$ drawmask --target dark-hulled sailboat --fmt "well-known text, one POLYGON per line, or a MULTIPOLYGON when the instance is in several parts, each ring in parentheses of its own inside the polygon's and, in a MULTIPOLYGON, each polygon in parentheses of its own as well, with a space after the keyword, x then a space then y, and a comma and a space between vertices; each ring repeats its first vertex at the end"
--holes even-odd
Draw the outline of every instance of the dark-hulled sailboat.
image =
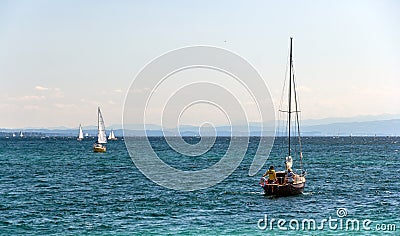
POLYGON ((267 173, 261 178, 260 183, 266 195, 283 196, 288 196, 300 194, 303 192, 306 181, 305 177, 306 173, 303 169, 302 162, 302 158, 301 139, 300 134, 298 102, 293 66, 292 51, 292 38, 290 38, 289 67, 289 81, 288 85, 289 89, 288 94, 288 107, 287 111, 279 110, 283 112, 287 113, 287 137, 288 154, 285 160, 285 170, 276 172, 273 170, 273 175, 277 177, 272 179, 265 177, 267 173), (292 147, 291 138, 292 140, 291 134, 292 130, 297 135, 298 145, 298 157, 300 161, 300 170, 296 172, 292 170, 293 161, 292 154, 292 147), (292 113, 294 113, 296 130, 291 129, 292 123, 292 113), (294 110, 292 110, 292 100, 294 100, 294 110))

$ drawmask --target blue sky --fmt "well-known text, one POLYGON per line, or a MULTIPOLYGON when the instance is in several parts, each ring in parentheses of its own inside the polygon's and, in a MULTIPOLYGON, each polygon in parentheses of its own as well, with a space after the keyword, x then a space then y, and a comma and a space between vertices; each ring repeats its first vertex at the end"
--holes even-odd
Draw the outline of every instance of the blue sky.
POLYGON ((296 73, 301 99, 303 119, 334 117, 347 117, 359 115, 376 115, 384 113, 400 114, 400 102, 398 91, 400 84, 398 60, 400 53, 400 34, 398 23, 400 19, 400 3, 395 1, 190 1, 0 1, 0 128, 68 126, 76 127, 80 124, 95 125, 97 105, 101 105, 107 125, 121 123, 124 97, 134 77, 144 65, 157 56, 173 49, 193 45, 210 45, 228 49, 247 59, 263 76, 275 101, 279 101, 285 70, 289 37, 293 35, 296 73))

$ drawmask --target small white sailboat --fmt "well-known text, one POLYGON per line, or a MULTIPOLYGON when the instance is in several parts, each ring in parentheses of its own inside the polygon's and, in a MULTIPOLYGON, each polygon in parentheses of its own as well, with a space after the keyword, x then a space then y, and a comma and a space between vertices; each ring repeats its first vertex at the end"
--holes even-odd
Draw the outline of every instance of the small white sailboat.
POLYGON ((13 132, 12 137, 16 137, 15 132, 14 134, 13 132))
POLYGON ((89 137, 89 134, 87 133, 85 133, 85 138, 89 137))
POLYGON ((83 140, 84 136, 83 137, 83 132, 81 124, 79 126, 79 135, 77 139, 79 141, 83 140))
POLYGON ((19 135, 22 139, 24 137, 23 133, 24 132, 20 131, 20 135, 19 135))
POLYGON ((112 129, 108 138, 108 140, 117 140, 117 138, 115 136, 113 129, 112 129))
POLYGON ((105 128, 104 120, 101 112, 100 107, 98 107, 98 137, 97 141, 94 145, 93 150, 95 152, 106 152, 106 147, 107 146, 103 145, 107 143, 107 138, 105 128))

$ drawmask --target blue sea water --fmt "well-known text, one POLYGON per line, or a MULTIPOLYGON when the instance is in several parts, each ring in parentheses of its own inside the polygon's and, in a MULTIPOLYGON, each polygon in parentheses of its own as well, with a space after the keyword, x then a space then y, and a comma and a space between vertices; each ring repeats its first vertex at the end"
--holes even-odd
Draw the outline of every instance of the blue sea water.
MULTIPOLYGON (((106 153, 92 153, 93 139, 89 138, 80 142, 73 138, 0 138, 0 235, 47 235, 52 234, 67 235, 127 235, 140 234, 149 235, 170 234, 193 235, 321 235, 364 235, 388 233, 400 235, 400 180, 399 175, 400 137, 307 137, 303 139, 304 166, 308 173, 305 194, 291 197, 265 197, 258 183, 263 171, 272 164, 278 168, 283 166, 284 156, 281 151, 278 139, 264 168, 257 176, 249 177, 248 170, 259 138, 251 138, 246 157, 232 175, 217 185, 207 189, 189 192, 171 190, 157 185, 148 179, 135 167, 128 154, 124 142, 120 140, 108 143, 106 153), (338 219, 338 229, 332 229, 325 223, 323 229, 293 229, 284 230, 278 228, 277 222, 271 222, 264 231, 258 227, 258 223, 267 213, 267 219, 285 219, 287 228, 290 220, 314 219, 319 225, 322 219, 338 219), (370 220, 370 230, 362 229, 360 231, 340 228, 340 220, 348 219, 370 220), (395 225, 396 231, 378 230, 376 225, 395 225), (340 208, 346 208, 347 216, 339 217, 336 212, 340 208)), ((150 140, 160 157, 173 166, 186 170, 197 170, 214 164, 223 154, 229 144, 230 138, 218 138, 209 153, 199 157, 184 157, 170 149, 164 139, 155 137, 150 140)))

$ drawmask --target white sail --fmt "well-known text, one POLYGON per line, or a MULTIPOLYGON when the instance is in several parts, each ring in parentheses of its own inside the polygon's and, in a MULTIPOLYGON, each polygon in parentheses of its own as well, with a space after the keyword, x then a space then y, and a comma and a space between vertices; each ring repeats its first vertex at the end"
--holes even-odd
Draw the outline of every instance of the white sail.
POLYGON ((20 135, 21 138, 24 136, 21 130, 20 135))
POLYGON ((83 133, 82 127, 80 123, 79 130, 79 134, 78 139, 80 139, 80 140, 84 138, 83 133))
POLYGON ((111 131, 108 138, 110 140, 115 139, 115 136, 113 130, 111 130, 111 131))
POLYGON ((104 121, 100 110, 100 107, 98 107, 98 140, 97 142, 102 144, 107 143, 107 138, 106 134, 104 121))
POLYGON ((16 137, 15 132, 14 134, 13 132, 12 137, 16 137))

